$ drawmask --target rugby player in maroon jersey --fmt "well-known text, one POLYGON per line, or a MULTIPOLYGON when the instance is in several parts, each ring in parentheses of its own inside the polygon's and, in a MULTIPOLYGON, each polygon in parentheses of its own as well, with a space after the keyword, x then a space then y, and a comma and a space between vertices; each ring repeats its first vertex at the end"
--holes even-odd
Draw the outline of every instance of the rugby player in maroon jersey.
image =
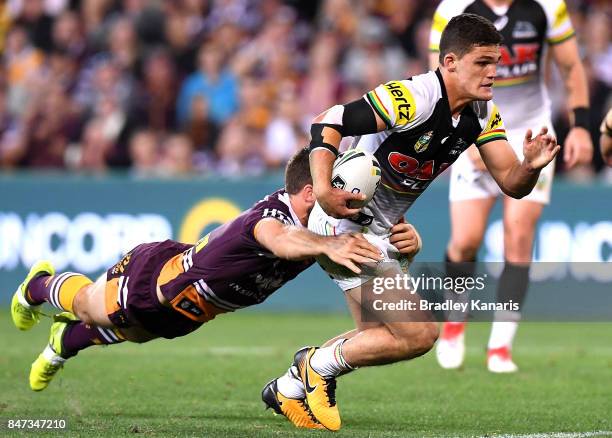
MULTIPOLYGON (((305 149, 296 154, 287 165, 284 188, 270 194, 233 220, 212 231, 194 245, 169 240, 138 245, 95 282, 80 273, 68 272, 56 274, 52 265, 46 261, 36 263, 14 295, 11 308, 13 320, 19 329, 27 330, 40 320, 40 305, 46 302, 64 311, 53 319, 49 344, 32 365, 30 376, 30 387, 37 392, 45 389, 66 360, 92 345, 108 345, 129 341, 142 343, 157 338, 174 338, 189 334, 218 315, 261 303, 284 284, 312 265, 316 256, 323 255, 358 274, 361 264, 381 260, 380 252, 358 233, 332 237, 318 236, 305 228, 315 200, 309 166, 309 151, 305 149)), ((298 427, 322 428, 311 415, 304 399, 294 399, 273 393, 267 404, 286 416, 298 427)), ((398 250, 407 256, 413 256, 418 250, 418 238, 413 226, 400 222, 394 227, 392 239, 398 250)), ((357 199, 362 195, 349 195, 357 199)))

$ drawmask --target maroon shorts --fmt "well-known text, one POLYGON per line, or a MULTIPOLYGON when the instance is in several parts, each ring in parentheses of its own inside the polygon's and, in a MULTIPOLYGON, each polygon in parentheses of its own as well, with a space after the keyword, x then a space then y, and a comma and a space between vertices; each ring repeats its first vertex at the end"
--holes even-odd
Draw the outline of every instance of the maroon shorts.
POLYGON ((139 245, 129 252, 115 265, 107 271, 107 279, 105 295, 106 307, 106 312, 111 322, 119 328, 127 328, 133 326, 138 326, 157 336, 170 339, 188 334, 200 327, 203 323, 189 318, 171 307, 162 305, 157 296, 157 279, 164 264, 173 257, 189 248, 191 246, 170 240, 161 242, 147 243, 139 245))

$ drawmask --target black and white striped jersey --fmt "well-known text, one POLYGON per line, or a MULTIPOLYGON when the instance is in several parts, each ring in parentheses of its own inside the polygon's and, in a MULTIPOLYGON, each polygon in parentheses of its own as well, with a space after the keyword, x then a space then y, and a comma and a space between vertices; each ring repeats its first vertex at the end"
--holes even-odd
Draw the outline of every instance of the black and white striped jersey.
POLYGON ((453 119, 443 80, 440 70, 412 77, 406 80, 388 82, 367 93, 364 97, 387 126, 385 131, 355 137, 351 148, 359 148, 372 152, 380 163, 382 172, 381 183, 372 200, 363 210, 368 229, 375 234, 385 234, 391 226, 399 220, 418 197, 439 174, 450 165, 472 144, 479 146, 491 141, 506 138, 504 125, 500 114, 493 102, 480 101, 471 103, 464 108, 457 119, 453 119))

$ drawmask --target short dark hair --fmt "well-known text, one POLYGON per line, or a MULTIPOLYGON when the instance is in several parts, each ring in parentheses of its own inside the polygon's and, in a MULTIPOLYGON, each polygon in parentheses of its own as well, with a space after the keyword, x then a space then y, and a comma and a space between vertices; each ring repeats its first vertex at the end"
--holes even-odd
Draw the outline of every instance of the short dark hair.
POLYGON ((287 163, 285 173, 285 189, 291 195, 299 193, 307 184, 312 184, 313 182, 310 170, 309 157, 310 148, 303 148, 295 154, 287 163))
POLYGON ((460 58, 470 51, 474 47, 498 45, 503 41, 503 37, 489 20, 476 14, 465 13, 456 16, 451 19, 442 33, 439 48, 440 48, 439 61, 441 65, 446 54, 453 52, 460 58))

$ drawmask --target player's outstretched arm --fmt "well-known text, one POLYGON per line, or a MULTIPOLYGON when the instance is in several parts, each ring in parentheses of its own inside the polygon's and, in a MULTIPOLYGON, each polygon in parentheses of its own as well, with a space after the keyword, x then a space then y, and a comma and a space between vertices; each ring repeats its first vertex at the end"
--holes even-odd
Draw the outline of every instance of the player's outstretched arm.
POLYGON ((320 205, 327 214, 337 218, 344 218, 353 216, 359 213, 359 208, 349 208, 348 203, 352 200, 362 201, 366 197, 362 194, 355 194, 332 187, 331 180, 333 164, 338 154, 338 149, 343 136, 363 135, 380 131, 386 129, 385 123, 374 111, 364 98, 346 105, 336 105, 316 117, 311 127, 310 158, 310 167, 313 180, 314 193, 320 205))
POLYGON ((513 198, 521 198, 530 193, 537 182, 541 169, 551 162, 559 152, 560 148, 554 136, 548 134, 547 128, 543 127, 538 135, 533 139, 530 128, 526 133, 523 145, 524 158, 523 162, 519 161, 507 140, 498 140, 487 143, 480 147, 480 153, 488 170, 504 193, 513 198))
POLYGON ((360 234, 345 234, 337 236, 320 236, 305 229, 283 224, 275 219, 262 219, 255 228, 254 232, 256 240, 263 246, 279 258, 291 260, 300 260, 325 255, 336 263, 348 268, 355 273, 361 273, 358 264, 376 262, 382 259, 380 252, 375 246, 371 244, 360 234))

